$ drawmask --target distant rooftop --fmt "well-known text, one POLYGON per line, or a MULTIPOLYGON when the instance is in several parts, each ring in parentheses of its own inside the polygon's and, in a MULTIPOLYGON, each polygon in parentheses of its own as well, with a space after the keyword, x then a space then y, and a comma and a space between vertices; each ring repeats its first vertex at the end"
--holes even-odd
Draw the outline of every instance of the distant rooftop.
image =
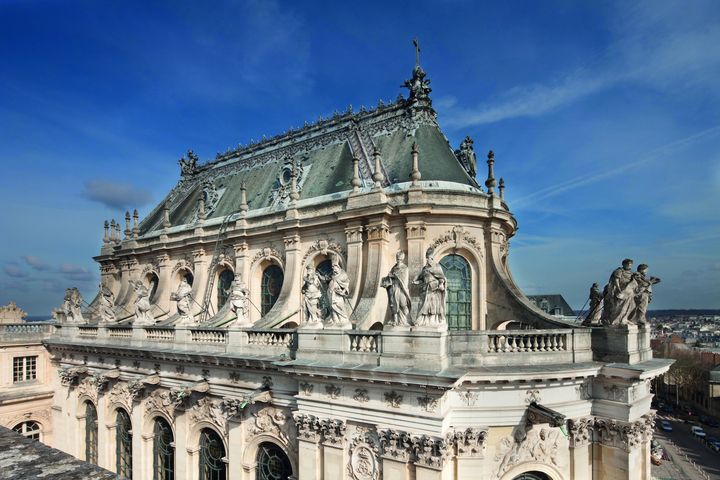
POLYGON ((0 427, 0 480, 10 479, 17 480, 43 479, 48 480, 91 480, 120 479, 117 475, 99 467, 78 459, 59 450, 47 446, 35 440, 30 439, 4 427, 0 427))
POLYGON ((561 294, 547 294, 545 295, 529 295, 528 298, 539 308, 547 313, 557 316, 575 316, 575 313, 561 294))

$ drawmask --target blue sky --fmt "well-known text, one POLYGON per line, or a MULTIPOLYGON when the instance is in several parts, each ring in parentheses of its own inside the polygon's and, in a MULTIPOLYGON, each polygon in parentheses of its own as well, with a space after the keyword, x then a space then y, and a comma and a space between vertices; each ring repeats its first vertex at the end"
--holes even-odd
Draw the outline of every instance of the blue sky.
POLYGON ((510 257, 515 279, 528 294, 562 292, 574 307, 581 307, 591 282, 603 282, 624 256, 649 264, 653 274, 664 279, 656 288, 652 308, 720 308, 720 3, 712 1, 674 2, 468 1, 363 2, 349 8, 345 2, 140 2, 0 0, 0 219, 0 305, 12 299, 33 314, 43 314, 61 303, 65 286, 78 285, 88 298, 95 292, 99 274, 91 256, 99 253, 104 219, 119 218, 128 207, 147 213, 179 179, 178 158, 190 147, 206 161, 225 148, 284 131, 351 105, 358 107, 396 98, 415 61, 411 38, 421 38, 421 62, 432 81, 432 96, 442 128, 454 146, 470 134, 481 159, 489 148, 496 152, 496 174, 506 179, 506 198, 521 225, 511 244, 510 257))

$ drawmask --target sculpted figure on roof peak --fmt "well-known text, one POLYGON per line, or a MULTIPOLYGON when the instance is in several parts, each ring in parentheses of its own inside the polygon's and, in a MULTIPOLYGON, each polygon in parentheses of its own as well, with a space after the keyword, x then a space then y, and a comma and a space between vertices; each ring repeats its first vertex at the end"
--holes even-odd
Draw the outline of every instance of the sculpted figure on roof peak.
POLYGON ((461 143, 459 149, 454 152, 470 176, 474 178, 476 174, 476 155, 473 148, 474 141, 470 136, 466 136, 464 140, 461 143))
POLYGON ((181 177, 189 176, 195 173, 197 169, 198 156, 191 150, 188 150, 187 155, 187 160, 184 155, 178 162, 180 166, 181 170, 181 177))
POLYGON ((621 267, 614 270, 604 290, 602 301, 602 310, 601 319, 603 324, 609 326, 617 326, 631 324, 645 325, 646 321, 646 314, 648 305, 652 298, 652 285, 660 282, 659 278, 646 275, 649 266, 643 264, 639 265, 636 272, 632 271, 633 261, 629 259, 624 259, 621 267))
POLYGON ((420 65, 416 65, 413 70, 412 78, 405 81, 402 86, 403 86, 409 89, 409 101, 414 104, 421 100, 430 101, 429 94, 433 91, 430 87, 430 80, 426 78, 426 74, 420 65))

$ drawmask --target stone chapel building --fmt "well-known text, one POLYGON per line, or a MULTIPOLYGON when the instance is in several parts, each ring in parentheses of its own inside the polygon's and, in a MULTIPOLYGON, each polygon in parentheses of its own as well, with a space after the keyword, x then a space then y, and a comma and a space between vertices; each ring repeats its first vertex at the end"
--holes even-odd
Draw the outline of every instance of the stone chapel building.
POLYGON ((668 361, 652 359, 648 328, 642 324, 585 327, 561 321, 535 306, 516 286, 508 267, 509 242, 518 226, 505 200, 503 180, 495 180, 493 152, 487 155, 487 178, 482 186, 475 180, 480 169, 470 137, 454 151, 438 125, 425 72, 417 64, 405 85, 410 93, 370 110, 349 111, 221 154, 202 164, 192 151, 180 160, 181 178, 160 204, 142 220, 128 212, 124 222, 107 222, 98 261, 103 284, 86 309, 78 289, 68 289, 53 334, 43 341, 56 371, 51 422, 55 447, 128 478, 163 480, 318 480, 649 479, 652 426, 650 380, 668 369, 668 361))

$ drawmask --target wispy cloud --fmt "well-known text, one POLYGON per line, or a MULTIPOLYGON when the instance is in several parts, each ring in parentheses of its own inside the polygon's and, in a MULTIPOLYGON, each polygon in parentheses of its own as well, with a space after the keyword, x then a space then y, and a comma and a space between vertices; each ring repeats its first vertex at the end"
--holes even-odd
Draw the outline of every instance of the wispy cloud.
POLYGON ((83 192, 83 196, 88 199, 102 204, 110 208, 122 210, 138 207, 148 204, 152 201, 152 194, 147 190, 125 183, 102 180, 90 180, 85 183, 83 192))
POLYGON ((640 156, 637 160, 609 169, 599 170, 589 174, 575 177, 538 190, 530 194, 513 201, 513 208, 521 208, 531 202, 535 202, 574 189, 619 175, 630 170, 638 168, 661 158, 665 157, 678 150, 705 138, 720 134, 720 124, 656 148, 640 156))
POLYGON ((698 29, 698 23, 708 21, 687 10, 712 11, 712 4, 706 8, 687 9, 678 4, 676 8, 657 8, 657 2, 638 2, 633 9, 624 8, 618 15, 622 20, 616 30, 617 39, 600 55, 586 64, 564 73, 547 82, 516 86, 473 108, 463 108, 451 103, 438 106, 444 114, 444 123, 452 129, 492 123, 519 117, 537 117, 571 104, 583 98, 623 83, 641 84, 653 87, 673 85, 682 88, 702 86, 720 95, 720 89, 716 80, 720 72, 720 50, 708 46, 720 44, 720 25, 698 29))
POLYGON ((28 276, 29 274, 23 270, 19 265, 13 262, 8 262, 10 263, 5 264, 3 270, 8 277, 17 278, 23 278, 28 276))
POLYGON ((22 257, 29 266, 35 270, 40 271, 49 271, 52 267, 37 257, 32 255, 27 255, 22 257))

